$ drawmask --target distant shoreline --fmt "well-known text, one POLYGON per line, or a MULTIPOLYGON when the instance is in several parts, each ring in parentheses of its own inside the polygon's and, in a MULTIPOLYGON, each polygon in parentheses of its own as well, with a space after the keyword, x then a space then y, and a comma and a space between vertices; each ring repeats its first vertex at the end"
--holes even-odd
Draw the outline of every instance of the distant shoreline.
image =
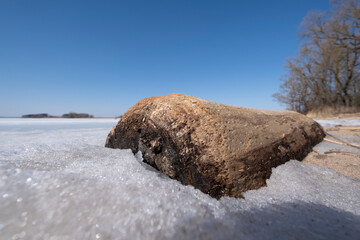
POLYGON ((47 114, 49 113, 44 113, 30 114, 22 115, 22 118, 60 118, 93 118, 94 116, 87 113, 79 113, 72 112, 64 114, 60 117, 61 116, 54 116, 47 114))
POLYGON ((61 116, 53 116, 46 113, 33 114, 29 114, 23 115, 19 118, 44 119, 42 118, 50 119, 104 119, 121 118, 121 116, 115 117, 95 117, 92 115, 85 113, 79 113, 69 112, 71 113, 64 114, 61 116))
POLYGON ((59 117, 43 118, 25 118, 21 117, 5 116, 0 116, 0 119, 12 118, 15 119, 119 119, 122 117, 101 117, 85 118, 67 118, 59 117))

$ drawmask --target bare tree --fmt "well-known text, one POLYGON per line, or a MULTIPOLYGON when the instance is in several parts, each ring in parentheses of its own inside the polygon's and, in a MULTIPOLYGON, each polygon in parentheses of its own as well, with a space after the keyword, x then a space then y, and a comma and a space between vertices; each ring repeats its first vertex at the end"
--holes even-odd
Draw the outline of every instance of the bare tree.
POLYGON ((306 16, 302 24, 302 36, 304 41, 297 57, 287 60, 286 66, 289 72, 283 77, 280 92, 273 95, 280 102, 286 104, 289 109, 305 113, 312 110, 320 109, 326 107, 338 108, 343 107, 360 107, 360 64, 359 60, 360 52, 360 4, 359 0, 350 0, 342 1, 332 1, 333 9, 329 12, 315 12, 306 16))

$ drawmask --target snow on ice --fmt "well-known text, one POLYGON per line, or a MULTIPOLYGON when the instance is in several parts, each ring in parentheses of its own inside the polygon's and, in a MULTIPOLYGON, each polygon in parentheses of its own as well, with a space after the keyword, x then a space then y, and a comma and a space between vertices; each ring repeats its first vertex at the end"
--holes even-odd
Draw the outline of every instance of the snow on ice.
MULTIPOLYGON (((291 161, 274 169, 271 177, 267 182, 267 187, 246 192, 245 199, 223 198, 218 201, 190 186, 184 186, 178 182, 170 179, 141 161, 141 154, 133 155, 130 150, 108 149, 104 147, 106 136, 116 120, 96 119, 83 122, 59 119, 50 123, 53 119, 41 120, 24 119, 15 121, 0 119, 0 239, 360 239, 360 181, 346 177, 328 169, 305 164, 297 161, 291 161)), ((327 121, 326 124, 338 124, 327 121)))

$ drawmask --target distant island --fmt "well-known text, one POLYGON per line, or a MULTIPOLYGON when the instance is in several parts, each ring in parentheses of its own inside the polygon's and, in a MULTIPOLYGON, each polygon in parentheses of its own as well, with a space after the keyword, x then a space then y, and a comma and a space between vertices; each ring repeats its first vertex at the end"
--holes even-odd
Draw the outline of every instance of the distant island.
POLYGON ((41 114, 32 114, 22 115, 22 118, 53 118, 57 116, 52 116, 48 114, 44 113, 39 113, 41 114))
POLYGON ((46 113, 34 114, 32 114, 22 115, 22 118, 92 118, 95 116, 85 113, 79 113, 69 112, 71 113, 63 114, 61 117, 57 116, 52 116, 46 113))
POLYGON ((63 114, 62 117, 63 118, 92 118, 95 116, 91 115, 90 115, 86 113, 77 113, 71 112, 67 114, 63 114))

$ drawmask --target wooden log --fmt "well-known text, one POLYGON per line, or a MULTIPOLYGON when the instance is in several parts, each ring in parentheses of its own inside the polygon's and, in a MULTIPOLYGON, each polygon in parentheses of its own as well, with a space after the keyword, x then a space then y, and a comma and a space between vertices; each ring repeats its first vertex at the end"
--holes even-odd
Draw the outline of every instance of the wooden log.
POLYGON ((147 98, 140 101, 126 112, 116 126, 112 129, 107 138, 105 146, 111 148, 130 149, 135 153, 141 150, 144 161, 170 177, 178 180, 185 185, 189 184, 214 197, 218 198, 222 196, 241 197, 242 192, 264 186, 271 173, 271 169, 291 159, 301 160, 311 151, 312 147, 321 141, 325 135, 320 125, 311 119, 298 113, 289 111, 265 111, 225 105, 181 94, 173 94, 164 96, 147 98))

